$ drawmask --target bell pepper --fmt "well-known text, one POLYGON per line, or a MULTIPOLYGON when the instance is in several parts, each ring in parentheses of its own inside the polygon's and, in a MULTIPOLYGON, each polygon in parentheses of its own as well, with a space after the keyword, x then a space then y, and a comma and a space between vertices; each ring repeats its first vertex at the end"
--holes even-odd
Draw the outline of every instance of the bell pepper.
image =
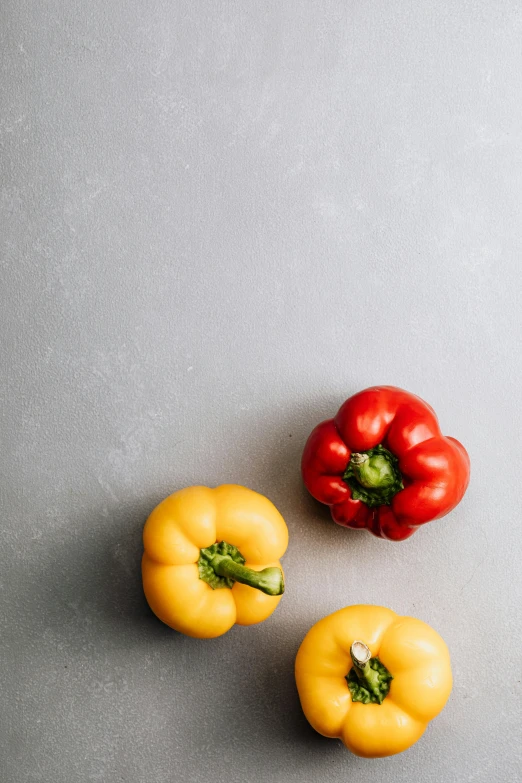
POLYGON ((314 729, 325 737, 340 738, 355 755, 366 757, 382 757, 405 751, 421 737, 429 723, 445 706, 452 688, 452 677, 449 653, 446 645, 438 633, 422 621, 409 617, 401 617, 387 608, 368 605, 346 607, 324 618, 314 625, 304 638, 297 655, 295 666, 296 683, 304 714, 314 729))
POLYGON ((144 547, 142 574, 145 596, 152 610, 160 620, 179 632, 198 638, 212 638, 222 635, 234 625, 251 625, 265 620, 275 610, 284 590, 284 578, 279 560, 288 546, 288 529, 280 513, 267 498, 249 489, 234 485, 223 485, 213 489, 201 486, 187 488, 170 495, 153 510, 145 524, 143 535, 144 547))
POLYGON ((305 485, 314 498, 329 506, 333 520, 341 526, 367 529, 376 536, 396 541, 408 538, 422 525, 447 514, 461 501, 469 482, 470 466, 468 454, 460 442, 453 438, 442 435, 435 412, 426 402, 411 393, 392 386, 369 387, 345 401, 334 418, 322 422, 312 432, 306 443, 302 459, 302 473, 305 485))

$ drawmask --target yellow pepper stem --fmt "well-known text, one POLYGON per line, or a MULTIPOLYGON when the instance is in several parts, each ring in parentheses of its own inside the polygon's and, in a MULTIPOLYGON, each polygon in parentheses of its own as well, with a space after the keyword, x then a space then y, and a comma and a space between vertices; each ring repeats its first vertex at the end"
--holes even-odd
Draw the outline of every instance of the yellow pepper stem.
POLYGON ((353 667, 347 677, 353 701, 361 701, 365 703, 376 703, 381 704, 389 691, 392 676, 378 658, 372 658, 370 650, 366 644, 360 641, 354 641, 351 646, 350 653, 353 663, 353 667))
POLYGON ((282 570, 276 567, 269 567, 260 571, 256 571, 241 564, 235 561, 229 556, 216 554, 209 563, 216 574, 252 587, 272 596, 281 595, 284 591, 284 579, 282 570))

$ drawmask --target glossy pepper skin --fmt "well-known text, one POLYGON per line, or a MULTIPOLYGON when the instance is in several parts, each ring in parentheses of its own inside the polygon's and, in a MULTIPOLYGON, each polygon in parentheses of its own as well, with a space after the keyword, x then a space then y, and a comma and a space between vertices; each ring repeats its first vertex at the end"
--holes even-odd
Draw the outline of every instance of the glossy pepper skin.
POLYGON ((366 389, 349 398, 341 407, 334 418, 322 422, 313 430, 306 444, 302 459, 302 473, 305 485, 314 498, 330 507, 333 520, 341 526, 367 529, 376 536, 396 541, 408 538, 422 525, 445 515, 461 501, 469 482, 470 468, 469 457, 464 447, 455 439, 441 434, 436 414, 428 404, 418 397, 397 387, 380 386, 366 389))
POLYGON ((304 714, 314 729, 325 737, 340 738, 355 755, 372 758, 394 755, 407 749, 421 737, 430 721, 444 708, 452 688, 452 676, 448 649, 439 634, 422 621, 409 617, 401 617, 383 606, 359 605, 342 609, 324 618, 311 628, 302 643, 297 655, 295 666, 296 682, 304 714), (365 703, 353 700, 347 677, 353 674, 355 667, 351 654, 354 643, 368 647, 373 660, 377 659, 388 671, 392 679, 386 685, 389 690, 380 703, 365 703))
POLYGON ((277 606, 285 586, 279 559, 285 552, 288 542, 288 530, 282 516, 267 498, 247 488, 235 485, 223 485, 216 488, 196 486, 181 490, 169 496, 154 509, 146 522, 143 535, 144 547, 142 570, 144 592, 152 611, 165 623, 179 632, 198 638, 212 638, 225 634, 234 624, 249 625, 261 622, 271 615, 277 606), (241 583, 238 578, 254 585, 241 583))

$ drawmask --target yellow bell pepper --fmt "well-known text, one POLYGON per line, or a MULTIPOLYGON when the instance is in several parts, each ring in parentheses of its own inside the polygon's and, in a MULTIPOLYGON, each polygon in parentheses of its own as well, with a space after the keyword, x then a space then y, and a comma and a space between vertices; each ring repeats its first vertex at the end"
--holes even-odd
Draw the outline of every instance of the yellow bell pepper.
POLYGON ((420 620, 399 616, 387 608, 368 605, 357 605, 342 609, 324 618, 312 627, 304 639, 298 652, 295 667, 296 682, 303 710, 312 727, 324 736, 341 739, 354 754, 364 757, 383 757, 404 751, 421 737, 430 721, 444 708, 452 688, 452 674, 447 646, 437 632, 420 620))
POLYGON ((142 570, 144 592, 152 611, 165 623, 179 632, 198 638, 212 638, 225 634, 234 624, 249 625, 263 621, 275 610, 284 590, 284 577, 279 561, 287 548, 288 530, 282 516, 267 498, 249 489, 235 485, 223 485, 213 489, 201 486, 187 488, 170 495, 154 509, 146 522, 143 535, 144 547, 142 570))

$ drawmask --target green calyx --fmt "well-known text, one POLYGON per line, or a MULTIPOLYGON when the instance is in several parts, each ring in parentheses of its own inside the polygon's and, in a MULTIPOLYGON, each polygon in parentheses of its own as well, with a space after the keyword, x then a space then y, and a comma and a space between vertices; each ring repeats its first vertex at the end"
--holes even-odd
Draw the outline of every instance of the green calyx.
POLYGON ((235 580, 229 577, 218 575, 211 564, 214 557, 218 555, 228 557, 234 562, 241 565, 245 564, 245 559, 236 547, 224 541, 222 541, 200 550, 200 556, 198 563, 199 578, 206 582, 214 589, 228 588, 232 588, 235 580))
POLYGON ((364 704, 374 703, 381 704, 389 693, 391 680, 394 678, 378 658, 372 658, 369 648, 363 643, 357 641, 352 644, 351 654, 353 666, 346 677, 353 702, 360 702, 364 704))
POLYGON ((268 567, 259 572, 244 566, 245 559, 236 547, 224 541, 214 543, 209 547, 200 550, 200 557, 198 561, 199 578, 206 582, 213 589, 232 588, 236 581, 255 588, 268 595, 277 596, 284 592, 284 577, 281 569, 276 567, 268 567))
POLYGON ((353 498, 363 501, 370 508, 383 505, 389 505, 395 494, 404 488, 401 474, 398 467, 398 459, 385 447, 380 444, 366 452, 352 453, 349 463, 343 476, 343 480, 350 487, 353 498))

